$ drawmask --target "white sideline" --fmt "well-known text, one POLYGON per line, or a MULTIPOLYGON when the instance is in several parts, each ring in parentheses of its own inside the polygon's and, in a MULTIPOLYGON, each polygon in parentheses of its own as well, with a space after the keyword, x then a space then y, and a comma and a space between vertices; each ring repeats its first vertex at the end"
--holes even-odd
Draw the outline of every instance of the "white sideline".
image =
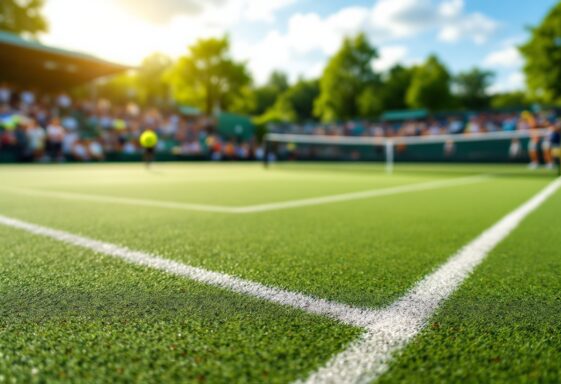
POLYGON ((386 309, 379 311, 375 319, 366 327, 366 331, 359 341, 352 343, 349 348, 333 358, 325 366, 314 373, 304 382, 308 384, 325 383, 341 384, 348 383, 370 383, 386 371, 393 355, 414 338, 423 328, 441 303, 451 295, 496 246, 510 234, 525 218, 558 190, 561 186, 561 179, 557 179, 528 201, 502 219, 462 249, 447 262, 431 274, 427 276, 417 284, 402 298, 386 309))
POLYGON ((293 200, 284 202, 261 204, 242 207, 232 207, 212 205, 183 203, 144 199, 126 198, 88 194, 62 192, 54 191, 40 191, 31 189, 4 187, 0 188, 6 191, 29 196, 39 196, 58 199, 96 202, 171 209, 234 214, 244 214, 257 213, 301 207, 321 205, 342 202, 414 192, 478 183, 489 179, 491 175, 477 175, 473 176, 411 184, 393 187, 356 192, 321 197, 293 200))
POLYGON ((424 327, 439 305, 451 295, 496 246, 510 234, 524 219, 557 191, 561 186, 561 179, 557 179, 529 200, 488 229, 453 256, 443 265, 420 281, 403 297, 386 309, 378 310, 359 308, 277 288, 271 287, 218 272, 214 272, 165 259, 143 252, 130 250, 126 248, 0 215, 0 224, 81 247, 135 264, 163 271, 209 285, 218 287, 337 320, 345 324, 364 328, 366 333, 357 341, 350 344, 349 348, 334 357, 324 366, 307 378, 306 384, 327 383, 367 383, 373 381, 386 371, 393 355, 408 344, 424 327))
POLYGON ((313 314, 325 316, 353 326, 364 327, 377 316, 375 310, 353 307, 349 305, 321 299, 311 296, 264 285, 225 274, 187 265, 182 263, 158 257, 151 254, 104 242, 62 231, 34 224, 0 215, 0 224, 32 233, 91 250, 95 252, 123 260, 129 263, 151 268, 190 279, 198 282, 266 300, 271 302, 305 311, 313 314))
POLYGON ((43 191, 24 188, 0 187, 3 190, 22 195, 43 197, 67 200, 85 201, 103 203, 118 204, 159 208, 183 210, 208 212, 229 213, 233 213, 231 207, 199 204, 172 202, 145 199, 125 198, 110 196, 105 196, 90 194, 75 193, 55 191, 43 191))

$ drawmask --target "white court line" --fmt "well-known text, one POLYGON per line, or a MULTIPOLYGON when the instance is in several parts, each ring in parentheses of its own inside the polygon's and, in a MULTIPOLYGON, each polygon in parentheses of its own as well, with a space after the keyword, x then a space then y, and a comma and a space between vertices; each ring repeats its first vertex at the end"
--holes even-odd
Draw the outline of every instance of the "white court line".
POLYGON ((379 197, 399 194, 403 193, 416 192, 477 183, 487 180, 492 177, 489 175, 478 175, 468 177, 456 178, 449 180, 443 180, 414 184, 410 184, 401 186, 358 192, 314 198, 304 199, 275 203, 263 204, 237 208, 235 213, 254 213, 286 209, 309 206, 322 205, 326 204, 379 197))
POLYGON ((135 264, 152 268, 207 284, 334 319, 346 324, 365 328, 365 332, 359 341, 352 343, 349 348, 333 358, 323 367, 309 377, 305 383, 367 383, 374 380, 386 371, 393 355, 408 344, 422 329, 441 303, 449 297, 484 259, 491 250, 504 239, 532 212, 536 209, 561 187, 561 179, 557 179, 521 206, 506 216, 466 246, 442 266, 419 282, 402 298, 386 309, 376 310, 355 307, 263 285, 258 283, 164 259, 144 252, 130 250, 120 246, 25 222, 0 215, 0 224, 50 238, 81 247, 135 264))
POLYGON ((101 203, 120 204, 125 205, 151 207, 169 209, 224 213, 233 213, 231 207, 199 204, 160 201, 156 200, 127 198, 89 194, 62 192, 56 191, 43 191, 24 188, 0 187, 1 190, 19 194, 20 195, 35 196, 67 200, 85 201, 101 203))
POLYGON ((67 232, 38 225, 0 215, 0 224, 9 227, 15 228, 77 246, 102 254, 123 260, 129 263, 147 267, 184 277, 205 284, 218 287, 232 291, 305 311, 313 314, 325 316, 353 326, 364 327, 377 316, 375 310, 353 307, 349 305, 321 299, 300 293, 296 293, 246 280, 225 274, 187 265, 182 263, 166 259, 144 252, 131 250, 127 248, 113 244, 99 241, 67 232))
POLYGON ((333 358, 325 366, 314 373, 304 382, 308 384, 325 383, 341 384, 348 383, 369 383, 387 371, 389 363, 395 353, 406 346, 424 327, 441 303, 450 296, 497 245, 503 240, 532 212, 536 209, 561 187, 561 179, 557 179, 528 201, 502 219, 462 249, 445 264, 422 280, 402 298, 386 309, 379 311, 375 319, 366 327, 366 331, 359 341, 352 343, 349 348, 333 358))
POLYGON ((442 180, 378 189, 320 197, 294 200, 275 203, 261 204, 242 207, 232 207, 212 205, 183 203, 144 199, 126 198, 54 191, 43 191, 21 188, 1 187, 2 190, 23 195, 72 200, 151 207, 169 209, 235 214, 244 214, 257 213, 301 207, 321 205, 342 202, 415 192, 479 183, 489 179, 491 175, 479 175, 446 180, 442 180))

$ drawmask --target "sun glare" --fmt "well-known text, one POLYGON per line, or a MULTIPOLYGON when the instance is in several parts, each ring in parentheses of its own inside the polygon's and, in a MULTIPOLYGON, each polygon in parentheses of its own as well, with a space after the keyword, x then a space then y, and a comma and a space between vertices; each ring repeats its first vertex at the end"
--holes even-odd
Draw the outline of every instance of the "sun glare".
POLYGON ((179 55, 185 51, 186 46, 202 34, 197 21, 183 16, 174 17, 168 24, 156 24, 149 20, 140 18, 137 13, 133 13, 111 1, 81 2, 70 0, 52 0, 46 3, 45 12, 50 22, 50 33, 42 38, 47 44, 52 43, 63 47, 92 53, 106 59, 130 65, 137 65, 149 54, 155 52, 162 52, 174 57, 179 55), (80 33, 80 45, 76 45, 76 40, 73 35, 78 29, 80 33), (71 13, 75 17, 67 17, 71 13))

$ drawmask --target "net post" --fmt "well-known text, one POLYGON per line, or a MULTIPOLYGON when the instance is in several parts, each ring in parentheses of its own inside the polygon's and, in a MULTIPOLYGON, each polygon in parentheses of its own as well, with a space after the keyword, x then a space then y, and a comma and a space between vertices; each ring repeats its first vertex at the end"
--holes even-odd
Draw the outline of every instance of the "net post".
POLYGON ((264 145, 263 164, 265 169, 268 169, 269 165, 269 161, 270 147, 268 135, 265 135, 264 140, 264 145))
POLYGON ((390 175, 393 174, 394 168, 394 144, 393 140, 386 140, 385 143, 386 166, 386 173, 390 175))

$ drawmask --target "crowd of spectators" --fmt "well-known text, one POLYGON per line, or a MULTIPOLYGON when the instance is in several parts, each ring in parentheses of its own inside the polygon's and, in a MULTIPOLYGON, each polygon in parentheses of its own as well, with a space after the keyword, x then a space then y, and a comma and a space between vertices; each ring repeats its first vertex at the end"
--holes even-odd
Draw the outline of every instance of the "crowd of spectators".
POLYGON ((549 110, 535 113, 527 112, 495 112, 443 115, 439 118, 426 118, 393 122, 380 122, 354 121, 342 123, 324 124, 311 123, 307 124, 278 124, 273 127, 273 131, 277 133, 312 135, 345 136, 390 137, 417 136, 430 136, 452 134, 472 134, 505 131, 528 130, 532 128, 546 128, 558 121, 561 117, 556 110, 549 110))
MULTIPOLYGON (((519 138, 511 138, 508 153, 508 160, 519 161, 529 158, 531 168, 538 168, 542 162, 547 168, 554 168, 554 153, 559 149, 559 133, 561 129, 561 116, 556 109, 536 112, 523 111, 513 112, 493 112, 462 114, 454 113, 431 117, 393 122, 387 121, 370 122, 366 121, 356 121, 333 124, 277 124, 271 127, 273 132, 288 134, 334 136, 387 138, 453 135, 470 135, 500 132, 527 131, 529 139, 526 147, 519 138), (536 129, 546 129, 547 133, 537 133, 536 129)), ((358 150, 352 148, 350 156, 346 156, 344 148, 298 148, 294 143, 288 143, 281 148, 286 158, 297 158, 309 156, 318 157, 321 153, 330 158, 348 158, 356 160, 363 158, 358 150)), ((453 138, 447 138, 443 143, 443 154, 446 159, 452 158, 456 153, 456 144, 453 138)), ((397 142, 396 150, 401 154, 408 151, 408 146, 397 142)))
POLYGON ((185 116, 171 109, 143 108, 132 102, 125 105, 116 105, 105 99, 74 99, 67 92, 53 93, 44 93, 30 89, 21 89, 5 84, 0 84, 0 155, 7 154, 19 161, 60 162, 68 160, 81 161, 101 161, 111 154, 131 155, 140 154, 142 150, 138 141, 142 132, 147 129, 154 130, 160 138, 156 151, 161 153, 218 160, 227 159, 250 159, 259 154, 252 140, 244 141, 222 137, 215 130, 215 120, 199 116, 185 116))
MULTIPOLYGON (((101 161, 112 155, 139 155, 142 151, 138 140, 143 131, 149 129, 155 131, 160 139, 155 152, 171 155, 214 160, 262 159, 264 152, 254 138, 244 139, 223 137, 217 133, 215 119, 198 116, 184 116, 176 110, 147 107, 143 108, 131 102, 125 105, 116 105, 105 99, 75 99, 65 92, 47 93, 0 84, 0 155, 7 154, 17 161, 60 162, 68 160, 79 161, 101 161)), ((309 123, 305 124, 278 124, 269 127, 271 132, 312 135, 386 137, 419 136, 453 134, 471 134, 504 131, 527 130, 534 128, 549 128, 560 121, 560 115, 554 110, 535 113, 525 112, 507 113, 495 112, 464 115, 460 114, 443 115, 438 117, 395 122, 379 122, 357 121, 334 124, 309 123)), ((514 140, 511 151, 514 157, 521 147, 514 140)), ((538 143, 528 153, 536 152, 538 143)))

